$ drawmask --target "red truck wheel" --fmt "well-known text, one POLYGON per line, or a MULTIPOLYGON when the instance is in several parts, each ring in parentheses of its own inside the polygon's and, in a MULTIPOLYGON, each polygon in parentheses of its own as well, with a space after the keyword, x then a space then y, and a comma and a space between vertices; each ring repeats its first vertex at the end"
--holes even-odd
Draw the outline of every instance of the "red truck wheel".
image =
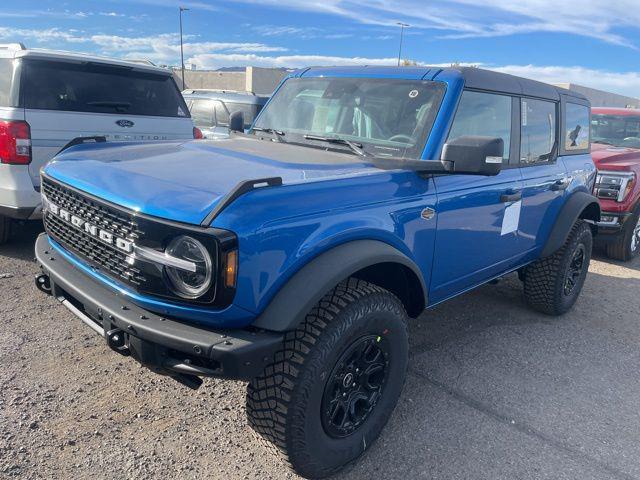
POLYGON ((632 216, 625 224, 623 234, 616 243, 609 244, 606 248, 607 256, 613 259, 624 261, 629 261, 636 257, 640 254, 640 205, 639 205, 632 216))

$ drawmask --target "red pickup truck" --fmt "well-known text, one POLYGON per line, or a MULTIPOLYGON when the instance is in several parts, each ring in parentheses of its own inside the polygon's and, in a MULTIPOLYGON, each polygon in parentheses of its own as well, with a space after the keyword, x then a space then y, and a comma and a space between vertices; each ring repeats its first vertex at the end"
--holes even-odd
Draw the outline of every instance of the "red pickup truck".
POLYGON ((597 240, 606 250, 608 256, 615 259, 626 261, 636 257, 640 252, 640 186, 638 180, 640 173, 640 110, 617 108, 592 108, 592 156, 598 170, 594 194, 600 199, 602 213, 597 240))

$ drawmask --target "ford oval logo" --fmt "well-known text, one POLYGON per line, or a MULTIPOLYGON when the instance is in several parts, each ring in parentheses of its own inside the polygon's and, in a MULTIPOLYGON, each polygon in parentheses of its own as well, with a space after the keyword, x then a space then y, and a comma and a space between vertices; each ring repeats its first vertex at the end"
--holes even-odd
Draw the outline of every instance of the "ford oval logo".
POLYGON ((117 120, 115 123, 119 126, 125 128, 129 128, 134 126, 135 125, 133 121, 128 120, 124 119, 120 119, 122 120, 117 120))

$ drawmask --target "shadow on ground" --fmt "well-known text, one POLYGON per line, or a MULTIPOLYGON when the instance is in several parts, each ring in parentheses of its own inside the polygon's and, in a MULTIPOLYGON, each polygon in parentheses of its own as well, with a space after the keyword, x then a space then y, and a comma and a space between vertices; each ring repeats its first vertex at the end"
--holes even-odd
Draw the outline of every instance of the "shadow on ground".
POLYGON ((552 318, 529 311, 523 303, 519 280, 514 276, 495 286, 486 286, 427 312, 411 328, 412 346, 409 373, 403 397, 381 439, 348 474, 347 478, 427 478, 450 479, 468 478, 631 479, 640 475, 638 432, 640 428, 640 416, 638 412, 640 356, 638 345, 640 338, 640 279, 637 262, 621 268, 595 260, 582 296, 573 311, 561 318, 552 318))
POLYGON ((4 245, 0 245, 0 256, 9 257, 24 260, 30 260, 34 258, 34 246, 36 238, 43 230, 43 226, 41 221, 28 221, 30 222, 15 223, 12 230, 12 234, 9 242, 4 245))

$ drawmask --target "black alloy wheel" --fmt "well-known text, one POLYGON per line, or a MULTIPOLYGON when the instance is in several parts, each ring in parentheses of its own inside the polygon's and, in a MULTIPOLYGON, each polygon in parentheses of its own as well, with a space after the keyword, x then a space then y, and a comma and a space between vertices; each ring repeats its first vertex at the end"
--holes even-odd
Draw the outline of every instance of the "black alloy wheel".
POLYGON ((578 282, 582 275, 585 265, 585 259, 586 257, 585 246, 580 243, 574 252, 566 273, 564 288, 564 293, 567 297, 572 294, 578 282))
POLYGON ((388 375, 389 356, 388 347, 385 340, 380 336, 376 335, 370 335, 357 340, 348 347, 337 363, 330 375, 325 386, 322 404, 322 424, 327 434, 335 438, 342 438, 352 434, 365 422, 373 410, 382 394, 388 375))

